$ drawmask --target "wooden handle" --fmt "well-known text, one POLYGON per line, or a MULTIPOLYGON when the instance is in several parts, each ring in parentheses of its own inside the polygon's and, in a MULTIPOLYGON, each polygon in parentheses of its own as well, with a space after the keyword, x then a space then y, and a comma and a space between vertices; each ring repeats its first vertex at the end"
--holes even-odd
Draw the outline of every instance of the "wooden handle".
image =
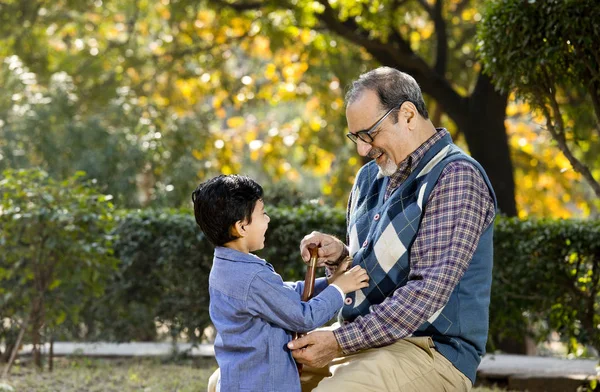
MULTIPOLYGON (((302 301, 306 302, 311 299, 314 293, 315 277, 316 270, 317 266, 318 254, 318 245, 312 243, 307 246, 310 254, 310 260, 306 270, 303 293, 302 296, 302 301)), ((296 362, 299 374, 301 375, 302 371, 302 364, 296 362)), ((305 334, 295 333, 294 335, 294 339, 299 338, 305 334)))
POLYGON ((312 298, 314 291, 315 277, 317 264, 318 254, 318 245, 310 243, 307 247, 310 253, 310 260, 306 270, 305 279, 305 283, 302 297, 302 301, 306 302, 312 298))

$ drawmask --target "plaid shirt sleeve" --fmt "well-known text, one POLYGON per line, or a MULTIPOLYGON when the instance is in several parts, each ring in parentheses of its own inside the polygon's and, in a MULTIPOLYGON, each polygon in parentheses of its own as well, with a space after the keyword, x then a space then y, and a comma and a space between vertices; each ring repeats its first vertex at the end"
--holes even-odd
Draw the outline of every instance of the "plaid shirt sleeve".
POLYGON ((486 227, 493 222, 495 211, 495 207, 487 186, 478 170, 471 164, 465 161, 453 161, 446 166, 429 198, 417 236, 410 252, 411 270, 408 283, 395 291, 393 295, 378 305, 373 306, 370 313, 338 328, 334 333, 342 351, 346 354, 369 348, 387 345, 410 335, 449 300, 449 296, 468 267, 481 235, 486 227))

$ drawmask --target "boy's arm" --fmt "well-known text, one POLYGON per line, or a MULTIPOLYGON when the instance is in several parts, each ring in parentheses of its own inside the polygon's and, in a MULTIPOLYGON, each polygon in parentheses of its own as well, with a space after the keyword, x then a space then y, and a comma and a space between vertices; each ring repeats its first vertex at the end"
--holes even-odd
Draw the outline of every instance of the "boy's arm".
MULTIPOLYGON (((315 329, 330 320, 343 305, 343 298, 335 287, 331 286, 322 289, 321 293, 307 302, 302 302, 300 294, 288 283, 284 283, 278 274, 268 271, 261 271, 253 278, 247 300, 248 311, 253 315, 262 318, 283 328, 291 331, 306 332, 315 329)), ((323 287, 323 282, 319 282, 319 286, 323 287)), ((303 283, 295 286, 303 286, 303 283)))
MULTIPOLYGON (((328 287, 328 283, 327 278, 317 278, 315 280, 314 295, 318 295, 321 292, 328 287)), ((304 281, 298 281, 296 282, 284 282, 284 286, 285 285, 289 287, 295 291, 296 291, 301 297, 304 289, 304 281)))

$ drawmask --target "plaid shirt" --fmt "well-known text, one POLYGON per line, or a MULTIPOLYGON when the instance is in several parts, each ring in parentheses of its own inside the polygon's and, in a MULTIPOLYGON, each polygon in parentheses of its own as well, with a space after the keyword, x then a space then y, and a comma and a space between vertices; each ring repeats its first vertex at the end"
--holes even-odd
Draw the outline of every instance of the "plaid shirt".
MULTIPOLYGON (((348 354, 359 350, 387 345, 410 335, 448 301, 450 295, 468 267, 483 231, 494 219, 495 212, 494 203, 487 186, 478 169, 468 162, 460 160, 449 163, 444 169, 428 201, 418 233, 410 250, 411 270, 409 276, 410 284, 397 289, 394 294, 379 305, 374 305, 370 313, 336 329, 334 334, 344 353, 348 354)), ((442 128, 434 135, 407 157, 399 166, 397 172, 391 176, 385 197, 389 197, 417 166, 427 150, 449 132, 442 128)))

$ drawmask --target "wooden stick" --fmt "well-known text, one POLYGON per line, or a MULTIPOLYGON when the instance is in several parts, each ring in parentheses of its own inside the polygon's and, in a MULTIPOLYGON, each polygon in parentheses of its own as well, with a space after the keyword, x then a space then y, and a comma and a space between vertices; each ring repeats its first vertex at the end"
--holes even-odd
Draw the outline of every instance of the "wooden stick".
MULTIPOLYGON (((309 301, 312 297, 314 293, 315 277, 317 265, 318 253, 318 245, 312 243, 307 246, 310 254, 310 260, 306 271, 303 292, 302 297, 302 301, 305 302, 309 301)), ((301 375, 303 364, 296 362, 299 374, 301 375)), ((300 333, 295 333, 293 338, 296 339, 305 335, 300 333)))
POLYGON ((306 270, 305 279, 305 283, 302 297, 302 301, 306 302, 311 299, 314 293, 315 277, 316 270, 317 266, 318 252, 318 245, 310 243, 307 247, 310 253, 310 260, 306 270))

